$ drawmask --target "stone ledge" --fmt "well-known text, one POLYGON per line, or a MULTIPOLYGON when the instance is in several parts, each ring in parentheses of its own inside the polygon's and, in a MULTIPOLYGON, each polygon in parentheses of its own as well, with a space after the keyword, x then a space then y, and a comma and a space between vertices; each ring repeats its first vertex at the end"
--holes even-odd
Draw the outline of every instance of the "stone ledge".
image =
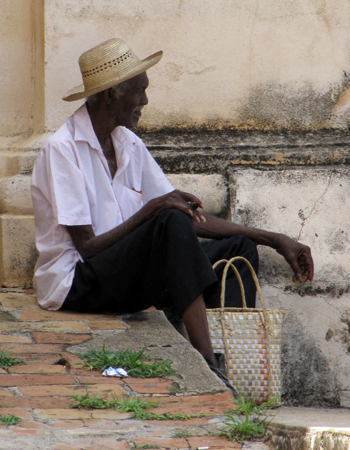
MULTIPOLYGON (((230 167, 244 166, 276 168, 287 166, 319 166, 350 164, 350 137, 348 131, 338 130, 321 130, 313 132, 278 132, 223 130, 203 130, 185 131, 180 129, 172 130, 147 131, 139 129, 135 133, 143 140, 150 151, 166 173, 221 173, 230 167)), ((26 175, 31 174, 38 151, 49 134, 43 134, 11 145, 11 148, 1 147, 0 158, 3 168, 0 172, 0 176, 9 176, 19 174, 26 175)))
POLYGON ((165 173, 204 173, 208 174, 217 173, 222 173, 231 168, 239 167, 251 167, 269 170, 273 168, 277 170, 295 166, 298 167, 304 167, 346 165, 350 165, 350 147, 332 148, 323 149, 317 148, 310 150, 301 149, 289 150, 281 148, 273 150, 262 148, 251 148, 242 150, 233 148, 226 148, 204 149, 190 148, 186 150, 167 149, 159 150, 149 145, 149 149, 154 157, 165 173))
POLYGON ((32 285, 33 270, 37 257, 37 252, 35 246, 35 242, 34 221, 33 216, 27 215, 12 215, 2 214, 0 217, 0 256, 1 284, 6 287, 12 287, 16 286, 29 287, 32 285))
POLYGON ((346 409, 327 409, 305 408, 285 408, 283 407, 276 411, 276 416, 269 425, 268 430, 268 435, 273 449, 284 450, 321 450, 348 449, 350 445, 350 410, 346 409))

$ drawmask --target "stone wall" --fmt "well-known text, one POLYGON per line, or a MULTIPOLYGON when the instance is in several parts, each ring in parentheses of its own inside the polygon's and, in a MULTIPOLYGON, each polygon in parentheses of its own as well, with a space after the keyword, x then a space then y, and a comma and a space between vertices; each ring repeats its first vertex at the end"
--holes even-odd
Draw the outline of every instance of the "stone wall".
POLYGON ((291 2, 287 0, 233 0, 201 1, 200 9, 195 1, 169 0, 160 2, 96 0, 1 0, 2 14, 0 21, 0 71, 3 89, 0 129, 0 283, 7 287, 30 287, 36 255, 31 202, 29 192, 31 172, 36 155, 47 135, 55 130, 81 103, 62 103, 61 98, 68 89, 81 83, 77 59, 82 52, 106 39, 116 36, 123 37, 141 58, 162 48, 165 54, 160 63, 150 70, 149 105, 145 108, 139 132, 175 186, 194 193, 203 198, 209 212, 243 224, 286 233, 312 247, 316 266, 315 281, 302 286, 291 282, 291 270, 278 254, 269 249, 261 248, 261 280, 268 307, 286 309, 283 345, 283 382, 288 401, 294 404, 321 404, 350 406, 350 384, 348 377, 350 366, 350 227, 349 137, 347 132, 350 106, 349 72, 350 68, 350 3, 346 0, 299 0, 291 2))
POLYGON ((267 307, 286 310, 282 352, 283 385, 287 403, 301 405, 350 406, 350 385, 348 376, 350 367, 350 185, 350 140, 347 133, 323 131, 308 133, 242 133, 222 131, 221 132, 185 133, 178 132, 174 137, 160 133, 140 133, 176 187, 195 192, 202 198, 210 211, 241 224, 284 233, 311 246, 315 263, 315 279, 303 285, 292 282, 292 272, 286 261, 272 249, 260 247, 260 278, 267 307))

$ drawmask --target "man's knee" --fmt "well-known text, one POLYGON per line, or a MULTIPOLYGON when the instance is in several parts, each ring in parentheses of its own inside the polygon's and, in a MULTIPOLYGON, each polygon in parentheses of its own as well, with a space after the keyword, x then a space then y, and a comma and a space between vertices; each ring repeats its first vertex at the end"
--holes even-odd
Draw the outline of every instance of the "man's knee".
POLYGON ((233 249, 235 249, 231 251, 237 256, 242 256, 248 260, 253 266, 256 271, 258 270, 259 260, 259 254, 257 248, 257 244, 253 241, 246 237, 242 235, 237 235, 228 239, 231 244, 233 249))
POLYGON ((170 208, 172 209, 167 209, 161 212, 155 216, 156 221, 164 226, 169 227, 186 227, 190 226, 193 228, 192 220, 190 216, 184 212, 180 210, 175 208, 170 208))

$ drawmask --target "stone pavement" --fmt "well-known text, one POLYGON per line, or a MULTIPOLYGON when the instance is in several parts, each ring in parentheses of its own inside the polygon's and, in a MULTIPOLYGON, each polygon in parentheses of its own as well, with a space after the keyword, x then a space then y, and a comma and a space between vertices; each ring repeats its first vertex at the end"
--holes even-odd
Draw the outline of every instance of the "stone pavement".
POLYGON ((6 371, 0 368, 0 415, 12 414, 22 419, 18 425, 7 427, 0 425, 0 449, 43 449, 62 450, 85 449, 119 449, 124 450, 153 445, 163 449, 194 449, 201 448, 220 449, 241 448, 239 443, 232 443, 208 433, 217 431, 217 426, 222 424, 223 413, 234 407, 233 398, 225 389, 223 384, 207 367, 204 361, 180 335, 168 324, 162 313, 156 312, 120 317, 105 315, 97 317, 93 315, 45 311, 38 307, 34 293, 27 291, 1 289, 0 294, 0 349, 5 351, 11 356, 24 359, 26 364, 12 366, 6 371), (99 371, 91 371, 82 367, 81 361, 73 352, 83 351, 89 348, 101 348, 104 343, 107 349, 139 348, 144 346, 152 357, 172 358, 174 367, 182 376, 169 379, 104 378, 99 371), (79 410, 70 408, 72 395, 85 392, 85 385, 94 394, 116 393, 119 397, 125 394, 134 394, 159 403, 159 408, 149 411, 194 414, 205 414, 205 418, 196 418, 185 421, 143 421, 130 419, 130 414, 107 410, 79 410), (186 394, 171 395, 168 389, 174 381, 178 386, 187 388, 186 394))
POLYGON ((6 371, 0 368, 0 415, 14 415, 22 419, 18 425, 7 427, 0 425, 0 450, 39 450, 116 449, 125 450, 136 448, 183 449, 226 449, 267 450, 272 448, 280 450, 350 450, 350 409, 280 408, 271 412, 274 417, 268 429, 270 439, 268 445, 260 442, 244 443, 230 442, 215 435, 224 424, 224 412, 235 407, 231 394, 227 392, 221 381, 211 372, 201 356, 191 346, 169 323, 161 312, 156 311, 122 316, 82 314, 44 311, 38 306, 35 295, 29 291, 0 289, 0 350, 4 350, 11 356, 24 359, 26 364, 12 366, 6 371), (152 358, 171 359, 179 375, 164 379, 112 378, 102 377, 101 373, 83 368, 80 360, 75 353, 83 352, 90 348, 101 349, 104 344, 107 349, 122 350, 137 350, 143 347, 152 358), (86 391, 86 385, 91 395, 114 393, 118 396, 134 394, 146 400, 158 402, 159 408, 149 410, 159 413, 205 414, 205 417, 181 421, 135 420, 130 418, 130 414, 107 410, 80 410, 71 408, 72 396, 86 391), (187 388, 184 394, 171 394, 168 388, 175 385, 180 388, 187 388))

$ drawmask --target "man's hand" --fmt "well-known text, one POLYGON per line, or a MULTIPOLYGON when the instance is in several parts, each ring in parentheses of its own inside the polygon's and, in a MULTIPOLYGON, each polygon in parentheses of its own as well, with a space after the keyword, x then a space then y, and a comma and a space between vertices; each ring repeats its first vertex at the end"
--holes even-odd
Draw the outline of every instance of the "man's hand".
POLYGON ((290 265, 294 273, 293 281, 299 281, 304 282, 308 280, 312 281, 314 273, 313 261, 310 248, 293 240, 285 235, 271 232, 255 228, 247 227, 229 222, 206 214, 207 223, 195 224, 196 231, 198 236, 206 238, 218 238, 229 237, 233 235, 243 235, 255 242, 256 244, 268 246, 274 248, 277 252, 283 256, 290 265))
POLYGON ((277 240, 276 251, 283 256, 290 265, 294 273, 293 281, 305 282, 308 280, 312 281, 314 274, 314 267, 313 260, 311 254, 311 249, 307 246, 302 244, 295 241, 283 234, 278 234, 277 240))
POLYGON ((179 190, 175 190, 169 193, 151 200, 143 207, 148 210, 150 215, 153 216, 158 214, 166 209, 175 208, 180 210, 191 216, 194 222, 206 222, 206 218, 204 216, 197 208, 199 207, 203 209, 203 205, 202 201, 192 194, 188 193, 179 190))

